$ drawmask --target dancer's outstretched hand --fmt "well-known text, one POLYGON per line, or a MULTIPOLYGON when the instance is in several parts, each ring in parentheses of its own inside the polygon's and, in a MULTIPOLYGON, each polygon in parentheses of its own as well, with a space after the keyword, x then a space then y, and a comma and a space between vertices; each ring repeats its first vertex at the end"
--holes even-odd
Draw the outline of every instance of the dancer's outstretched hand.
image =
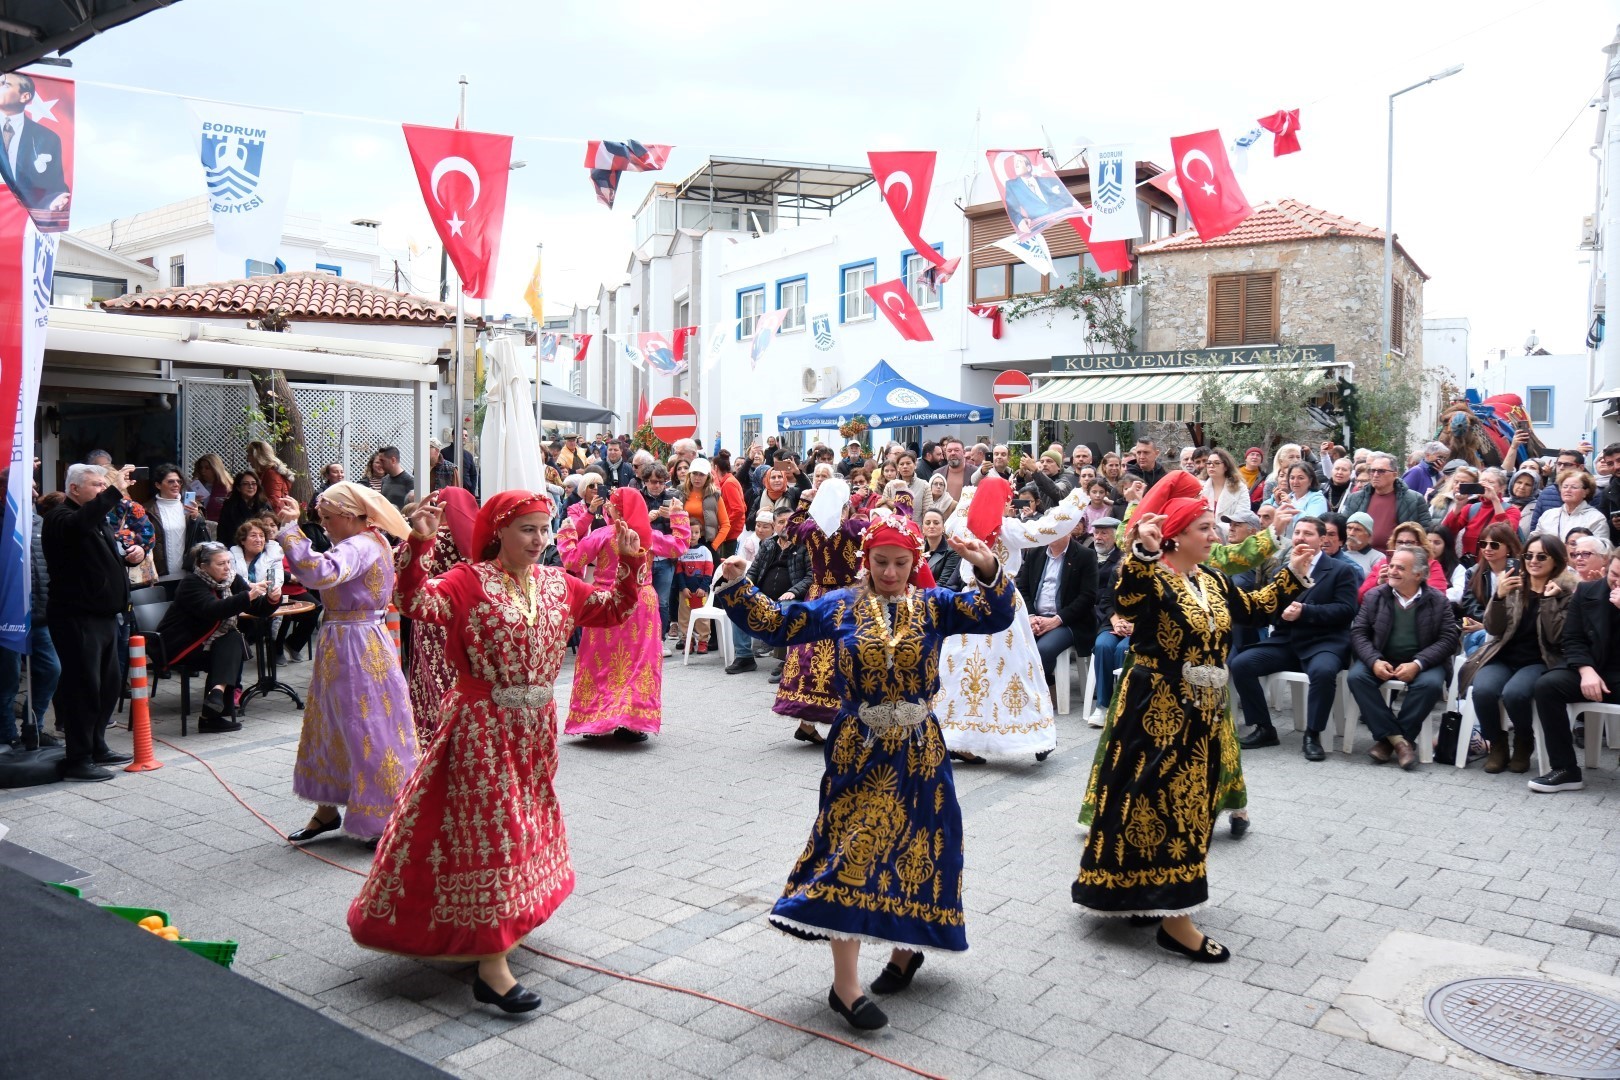
POLYGON ((732 582, 739 580, 744 576, 748 568, 748 561, 742 555, 734 555, 723 561, 721 565, 721 573, 725 581, 732 582))
POLYGON ((947 538, 948 545, 965 561, 972 565, 981 580, 988 580, 996 571, 996 560, 994 554, 984 542, 971 534, 960 536, 952 536, 947 538))
POLYGON ((413 536, 419 539, 430 539, 436 536, 443 519, 443 508, 433 496, 423 501, 411 515, 410 520, 413 536))
POLYGON ((637 533, 621 518, 615 520, 614 525, 616 536, 616 550, 621 557, 634 559, 639 557, 642 552, 641 542, 637 533))

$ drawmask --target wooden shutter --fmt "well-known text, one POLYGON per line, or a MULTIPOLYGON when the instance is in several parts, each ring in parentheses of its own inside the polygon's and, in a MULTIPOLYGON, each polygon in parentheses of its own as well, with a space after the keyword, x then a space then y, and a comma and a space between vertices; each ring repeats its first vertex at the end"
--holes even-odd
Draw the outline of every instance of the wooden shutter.
POLYGON ((1393 351, 1404 352, 1404 332, 1405 292, 1403 283, 1391 282, 1391 347, 1393 351))
POLYGON ((1212 347, 1224 347, 1276 343, 1278 338, 1277 301, 1277 276, 1273 273, 1212 276, 1209 280, 1208 344, 1212 347))

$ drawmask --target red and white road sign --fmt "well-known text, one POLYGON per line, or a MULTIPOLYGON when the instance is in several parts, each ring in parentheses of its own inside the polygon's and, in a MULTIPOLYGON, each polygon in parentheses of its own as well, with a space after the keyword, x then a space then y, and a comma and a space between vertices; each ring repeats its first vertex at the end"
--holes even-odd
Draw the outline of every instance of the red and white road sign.
POLYGON ((650 421, 654 432, 664 443, 671 443, 679 439, 692 438, 697 430, 698 417, 694 406, 684 398, 668 397, 655 402, 650 414, 650 421))
POLYGON ((994 399, 998 404, 1007 400, 1030 393, 1032 389, 1032 382, 1028 375, 1018 370, 1006 370, 996 377, 992 386, 994 399))

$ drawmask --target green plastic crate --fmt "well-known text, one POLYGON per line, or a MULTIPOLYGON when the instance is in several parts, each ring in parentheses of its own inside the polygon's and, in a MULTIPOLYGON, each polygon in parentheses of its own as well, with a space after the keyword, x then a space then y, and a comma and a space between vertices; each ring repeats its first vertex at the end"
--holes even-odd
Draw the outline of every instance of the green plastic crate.
MULTIPOLYGON (((231 967, 239 945, 235 940, 216 942, 186 940, 176 942, 180 947, 203 958, 227 968, 231 967)), ((108 911, 129 922, 137 924, 144 918, 155 915, 161 918, 164 926, 172 925, 169 914, 164 910, 113 905, 102 905, 103 910, 108 911)))
POLYGON ((76 887, 59 883, 47 883, 49 887, 61 891, 78 898, 82 898, 82 891, 76 887))

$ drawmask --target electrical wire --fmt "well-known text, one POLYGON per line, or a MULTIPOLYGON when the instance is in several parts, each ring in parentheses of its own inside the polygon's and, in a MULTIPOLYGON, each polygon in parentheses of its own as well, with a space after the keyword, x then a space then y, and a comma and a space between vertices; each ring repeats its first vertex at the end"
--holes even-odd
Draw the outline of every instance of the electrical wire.
MULTIPOLYGON (((609 976, 623 981, 685 995, 734 1009, 795 1031, 853 1050, 927 1080, 949 1080, 942 1076, 887 1056, 867 1047, 835 1036, 702 991, 618 971, 581 960, 572 959, 520 942, 520 947, 532 954, 571 967, 609 976)), ((348 873, 364 877, 364 872, 324 856, 303 846, 287 842, 280 827, 266 817, 250 804, 200 755, 161 738, 153 738, 155 742, 197 761, 236 802, 296 851, 348 873)))

